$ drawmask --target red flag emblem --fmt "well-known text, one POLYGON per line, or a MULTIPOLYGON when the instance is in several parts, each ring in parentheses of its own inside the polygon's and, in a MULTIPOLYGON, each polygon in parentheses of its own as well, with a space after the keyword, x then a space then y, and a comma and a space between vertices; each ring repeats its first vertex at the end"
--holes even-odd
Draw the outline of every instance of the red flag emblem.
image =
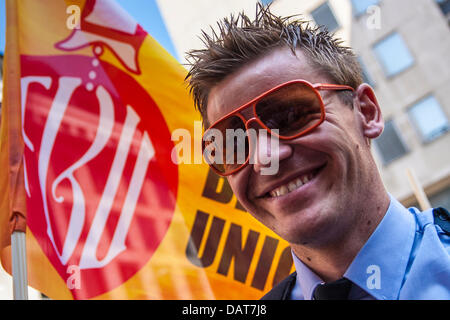
MULTIPOLYGON (((102 42, 98 40, 93 42, 95 55, 90 57, 80 55, 39 57, 21 56, 21 77, 25 172, 25 184, 28 197, 27 207, 35 209, 28 217, 28 225, 42 248, 61 277, 66 280, 71 275, 66 271, 73 266, 79 268, 81 285, 72 292, 76 298, 89 298, 111 290, 124 282, 137 272, 151 257, 167 231, 175 208, 177 188, 177 168, 170 158, 173 145, 168 127, 157 105, 145 90, 129 75, 118 68, 100 59, 101 51, 95 51, 102 42)), ((126 59, 121 60, 127 68, 137 72, 137 63, 126 59)), ((120 47, 116 47, 116 56, 125 57, 120 47)), ((90 1, 85 10, 91 12, 94 1, 90 1)), ((131 46, 137 55, 139 46, 131 46)), ((103 34, 103 38, 108 40, 108 34, 103 34)), ((83 28, 72 35, 83 32, 83 28)))

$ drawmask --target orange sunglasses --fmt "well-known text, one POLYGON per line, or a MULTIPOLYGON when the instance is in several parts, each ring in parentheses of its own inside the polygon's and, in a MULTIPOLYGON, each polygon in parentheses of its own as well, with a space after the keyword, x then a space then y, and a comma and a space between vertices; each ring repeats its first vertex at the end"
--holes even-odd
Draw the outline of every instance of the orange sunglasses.
POLYGON ((221 176, 226 176, 236 173, 249 163, 250 153, 250 143, 246 133, 243 149, 237 147, 240 143, 242 147, 242 141, 235 142, 235 130, 241 130, 248 133, 249 125, 253 120, 257 123, 271 135, 283 140, 291 140, 306 134, 319 126, 325 120, 325 108, 319 90, 348 90, 355 91, 352 87, 345 85, 328 84, 320 83, 312 84, 308 81, 299 79, 283 83, 265 92, 216 121, 205 131, 202 141, 202 148, 205 159, 212 169, 221 176), (250 119, 246 119, 241 112, 251 107, 254 115, 250 119), (244 157, 239 157, 238 151, 245 152, 244 157), (230 147, 230 137, 234 139, 230 147), (244 158, 245 162, 235 161, 244 158))

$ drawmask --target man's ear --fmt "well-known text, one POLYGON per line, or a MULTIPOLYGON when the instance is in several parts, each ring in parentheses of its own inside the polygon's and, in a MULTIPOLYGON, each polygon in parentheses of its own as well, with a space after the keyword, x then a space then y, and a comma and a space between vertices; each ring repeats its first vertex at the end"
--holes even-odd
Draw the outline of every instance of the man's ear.
POLYGON ((379 104, 378 103, 374 92, 370 85, 363 83, 357 89, 355 93, 354 104, 361 116, 361 128, 365 137, 371 139, 378 138, 376 137, 380 136, 384 128, 384 122, 379 104))

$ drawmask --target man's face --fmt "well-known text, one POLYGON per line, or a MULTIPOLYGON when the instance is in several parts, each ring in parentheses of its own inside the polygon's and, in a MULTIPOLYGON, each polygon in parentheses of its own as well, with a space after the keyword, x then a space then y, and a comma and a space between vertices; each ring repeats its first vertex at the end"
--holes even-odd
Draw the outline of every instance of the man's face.
MULTIPOLYGON (((256 164, 250 164, 238 172, 228 177, 228 181, 241 204, 256 218, 290 243, 302 244, 326 241, 327 236, 335 239, 339 232, 343 232, 355 223, 357 212, 345 208, 361 208, 369 195, 359 193, 361 185, 369 185, 371 177, 365 165, 370 154, 360 123, 361 119, 358 109, 344 104, 335 91, 321 91, 326 113, 325 121, 313 131, 296 139, 279 141, 279 171, 273 175, 261 175, 261 167, 256 159, 256 164)), ((296 56, 287 48, 279 48, 236 71, 212 89, 208 99, 207 114, 209 123, 213 123, 222 117, 271 88, 288 81, 296 79, 303 79, 313 83, 332 83, 328 78, 311 67, 302 52, 298 50, 296 56)), ((250 108, 242 114, 248 119, 253 117, 250 108)), ((264 148, 258 140, 257 148, 264 148)))

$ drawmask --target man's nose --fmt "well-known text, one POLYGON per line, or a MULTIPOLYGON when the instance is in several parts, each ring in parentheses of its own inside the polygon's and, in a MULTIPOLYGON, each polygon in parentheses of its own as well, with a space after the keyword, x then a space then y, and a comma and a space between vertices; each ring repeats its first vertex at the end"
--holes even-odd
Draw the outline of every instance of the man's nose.
POLYGON ((283 140, 277 139, 279 138, 268 133, 264 134, 259 133, 256 138, 255 144, 254 155, 254 161, 253 168, 257 173, 261 173, 262 169, 271 167, 274 161, 278 161, 280 163, 285 159, 289 158, 293 152, 293 147, 289 144, 283 143, 283 140))

